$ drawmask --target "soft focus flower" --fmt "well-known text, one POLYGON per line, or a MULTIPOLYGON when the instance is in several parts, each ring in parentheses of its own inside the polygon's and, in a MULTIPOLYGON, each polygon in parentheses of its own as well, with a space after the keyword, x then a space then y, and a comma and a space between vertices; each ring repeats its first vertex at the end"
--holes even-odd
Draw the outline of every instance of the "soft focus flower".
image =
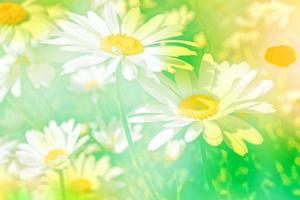
MULTIPOLYGON (((113 187, 118 187, 119 184, 116 178, 121 175, 125 171, 119 167, 115 167, 111 166, 110 158, 107 156, 102 157, 99 159, 97 159, 93 156, 88 156, 82 153, 75 161, 64 170, 64 181, 68 194, 78 195, 78 197, 85 196, 95 197, 91 199, 93 199, 97 196, 105 195, 108 191, 105 190, 109 188, 109 185, 113 190, 113 187)), ((56 172, 51 171, 47 173, 45 178, 46 184, 46 189, 52 188, 59 187, 59 178, 56 172)))
POLYGON ((6 164, 9 161, 12 154, 12 149, 13 151, 16 146, 17 142, 15 140, 9 141, 7 141, 2 138, 0 138, 0 165, 6 164))
MULTIPOLYGON (((107 150, 112 151, 115 153, 121 153, 128 148, 128 144, 125 133, 124 133, 121 122, 115 118, 112 118, 108 124, 101 122, 98 126, 94 127, 93 135, 96 140, 107 150)), ((131 136, 134 142, 138 141, 142 137, 141 134, 142 126, 140 125, 133 125, 131 129, 131 136)))
POLYGON ((300 101, 300 90, 298 89, 292 89, 294 90, 289 90, 279 96, 278 106, 283 113, 286 114, 293 114, 297 113, 300 101))
POLYGON ((244 48, 246 44, 247 45, 251 44, 255 42, 259 39, 260 35, 259 28, 258 30, 257 25, 251 18, 243 17, 237 17, 235 21, 235 23, 237 26, 237 30, 224 40, 224 47, 227 48, 237 49, 244 48))
POLYGON ((244 63, 234 65, 230 65, 227 61, 220 64, 215 63, 210 55, 205 55, 197 78, 193 73, 183 71, 175 74, 175 78, 176 84, 163 77, 162 78, 166 85, 161 84, 151 81, 147 78, 141 79, 141 84, 146 91, 158 101, 158 103, 150 103, 135 110, 130 118, 130 122, 136 123, 153 122, 164 122, 164 129, 153 138, 148 147, 149 150, 154 150, 173 138, 181 129, 187 128, 185 135, 185 141, 190 142, 196 139, 202 132, 204 138, 208 144, 215 146, 221 144, 223 140, 238 154, 243 155, 247 153, 247 148, 243 140, 255 144, 260 144, 263 140, 257 130, 234 114, 248 111, 266 113, 270 113, 274 112, 272 105, 264 102, 259 102, 257 99, 272 88, 273 82, 269 80, 265 80, 259 83, 252 83, 256 75, 256 70, 251 70, 248 64, 244 63))
POLYGON ((190 11, 186 5, 182 5, 180 8, 171 10, 172 11, 166 12, 165 16, 166 14, 165 24, 171 26, 181 26, 182 30, 194 19, 194 15, 195 15, 193 11, 190 11))
POLYGON ((186 145, 185 141, 181 140, 172 140, 167 143, 165 151, 165 159, 169 161, 174 161, 178 159, 182 154, 184 150, 186 145))
POLYGON ((24 77, 29 78, 35 87, 38 88, 42 86, 44 87, 48 87, 53 78, 54 74, 54 70, 51 65, 46 62, 38 53, 38 49, 30 49, 26 53, 18 54, 13 54, 10 52, 2 57, 0 59, 0 66, 1 64, 0 73, 0 101, 2 101, 6 94, 10 92, 13 96, 18 97, 21 95, 21 81, 24 77))
POLYGON ((296 62, 296 52, 292 47, 285 45, 277 45, 279 46, 274 46, 267 49, 265 53, 265 60, 270 63, 276 66, 281 67, 287 67, 292 64, 296 62))
POLYGON ((116 10, 117 12, 120 16, 124 16, 126 14, 128 7, 129 6, 127 2, 123 0, 90 0, 90 6, 91 10, 95 11, 97 13, 102 13, 105 7, 105 5, 109 4, 113 6, 116 10))
POLYGON ((139 8, 131 9, 124 18, 122 22, 120 22, 115 10, 109 6, 105 6, 102 18, 90 10, 86 16, 82 16, 74 14, 70 14, 70 20, 61 20, 58 24, 62 31, 55 34, 57 37, 51 40, 46 41, 46 43, 61 46, 63 50, 81 53, 82 55, 64 64, 63 69, 63 73, 71 73, 77 71, 82 68, 103 63, 105 64, 108 73, 114 73, 119 65, 122 69, 123 74, 126 79, 131 80, 137 77, 138 69, 146 71, 150 77, 154 72, 159 72, 163 70, 174 72, 174 68, 179 68, 191 70, 194 68, 189 64, 177 58, 179 56, 184 56, 195 55, 195 52, 183 47, 174 44, 196 45, 194 43, 180 40, 168 40, 181 34, 179 26, 168 26, 164 24, 165 15, 157 15, 141 26, 139 25, 140 17, 140 12, 139 8))
POLYGON ((51 121, 48 127, 45 127, 43 133, 39 131, 35 130, 29 131, 26 134, 27 144, 21 144, 18 149, 17 154, 19 161, 26 167, 21 172, 21 178, 29 178, 37 176, 43 172, 48 169, 60 169, 66 166, 68 163, 70 156, 88 140, 89 136, 79 137, 82 129, 81 125, 75 124, 74 120, 70 120, 67 122, 65 122, 58 126, 55 121, 51 121))
POLYGON ((250 5, 248 12, 251 18, 258 23, 260 22, 258 21, 262 21, 267 25, 273 25, 274 23, 280 26, 286 26, 289 21, 289 20, 291 13, 296 9, 291 5, 287 4, 283 2, 277 1, 262 2, 258 2, 256 1, 250 5))
POLYGON ((94 66, 92 67, 80 70, 72 75, 71 78, 72 83, 74 87, 82 91, 89 92, 96 91, 102 89, 104 89, 106 85, 110 84, 113 80, 114 79, 112 75, 107 73, 106 72, 104 67, 97 68, 99 67, 94 66))
POLYGON ((207 39, 204 33, 202 32, 200 32, 194 36, 194 41, 198 46, 198 47, 202 48, 206 46, 208 42, 207 43, 207 39))
POLYGON ((27 45, 31 45, 30 44, 44 38, 51 29, 51 27, 54 27, 47 13, 46 9, 42 6, 38 4, 33 0, 27 0, 20 4, 9 1, 5 1, 0 3, 0 42, 1 46, 4 45, 11 50, 17 52, 23 52, 27 45))

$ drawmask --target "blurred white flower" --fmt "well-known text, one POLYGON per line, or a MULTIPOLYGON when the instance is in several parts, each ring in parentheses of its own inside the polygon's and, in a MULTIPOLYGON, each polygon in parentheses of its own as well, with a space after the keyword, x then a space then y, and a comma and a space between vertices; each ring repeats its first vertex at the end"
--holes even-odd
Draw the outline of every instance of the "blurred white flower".
MULTIPOLYGON (((124 170, 119 167, 115 167, 111 166, 110 158, 107 156, 102 157, 98 160, 93 156, 90 155, 88 156, 82 153, 75 161, 64 170, 64 182, 67 190, 73 194, 81 196, 82 195, 99 195, 99 190, 103 191, 103 193, 108 192, 104 189, 109 187, 107 186, 118 187, 117 177, 123 174, 124 170)), ((59 188, 54 188, 59 186, 59 178, 58 174, 50 170, 46 175, 45 180, 45 189, 51 190, 51 189, 61 189, 59 188)))
POLYGON ((190 70, 194 69, 191 65, 184 61, 176 58, 180 56, 185 56, 196 55, 195 52, 185 47, 174 45, 181 44, 196 46, 193 42, 178 40, 171 40, 169 39, 183 34, 180 31, 180 26, 169 26, 164 24, 165 15, 157 15, 144 24, 140 26, 140 8, 134 8, 130 10, 121 22, 114 8, 110 6, 106 6, 102 16, 98 16, 95 12, 89 11, 86 16, 82 16, 70 13, 70 20, 61 20, 58 24, 62 31, 54 34, 55 38, 51 40, 45 41, 45 43, 61 46, 63 50, 77 52, 83 55, 75 58, 64 64, 63 69, 63 73, 73 73, 83 68, 104 63, 107 69, 107 73, 115 73, 120 66, 124 77, 128 80, 135 79, 139 70, 153 77, 155 72, 160 72, 164 69, 174 73, 174 68, 180 68, 190 70))
POLYGON ((72 85, 77 89, 81 91, 90 92, 100 90, 105 88, 105 86, 113 82, 114 77, 111 74, 107 73, 105 68, 103 67, 98 67, 94 66, 92 67, 80 70, 77 72, 71 75, 71 77, 72 85))
POLYGON ((260 32, 257 27, 256 25, 257 25, 251 18, 243 17, 236 17, 236 18, 235 22, 237 26, 237 30, 226 39, 224 41, 224 46, 227 48, 238 49, 242 48, 246 45, 250 44, 258 40, 260 36, 260 32))
POLYGON ((0 73, 0 101, 2 101, 5 96, 10 92, 13 96, 18 97, 21 95, 21 81, 23 77, 28 77, 32 83, 36 88, 49 86, 53 78, 54 74, 54 70, 51 65, 46 62, 43 58, 39 56, 38 51, 40 49, 32 49, 22 54, 13 54, 10 52, 2 57, 0 59, 0 66, 1 64, 0 73))
POLYGON ((148 150, 155 150, 170 140, 183 128, 187 128, 185 135, 185 141, 190 142, 196 139, 202 132, 204 138, 208 144, 214 146, 221 145, 225 136, 225 142, 237 153, 244 156, 248 151, 244 141, 256 144, 262 143, 263 139, 257 130, 234 114, 244 111, 258 112, 263 113, 271 113, 275 111, 270 103, 260 102, 256 99, 263 95, 273 87, 273 82, 269 80, 265 80, 258 83, 252 83, 257 74, 256 70, 250 69, 249 65, 245 63, 230 65, 227 61, 219 64, 214 61, 211 55, 205 55, 200 68, 198 77, 193 73, 185 71, 180 71, 175 74, 175 84, 165 77, 161 76, 162 81, 166 84, 157 83, 146 78, 140 80, 143 87, 148 93, 156 99, 157 103, 149 103, 135 110, 131 115, 129 121, 133 123, 158 122, 164 122, 164 129, 153 138, 148 147, 148 150))
POLYGON ((165 22, 163 22, 167 25, 172 26, 181 26, 181 30, 182 30, 193 20, 195 15, 193 11, 190 11, 186 5, 181 5, 179 8, 173 9, 172 10, 165 13, 166 17, 165 22))
POLYGON ((297 106, 299 106, 300 100, 300 90, 294 89, 295 90, 290 90, 286 92, 279 96, 279 106, 281 111, 286 114, 289 114, 297 110, 297 109, 294 108, 297 106))
MULTIPOLYGON (((128 148, 128 144, 125 133, 124 133, 121 122, 115 118, 112 118, 108 124, 101 122, 93 127, 93 137, 107 150, 112 151, 115 153, 121 153, 127 149, 128 148)), ((138 141, 141 137, 142 125, 135 125, 131 127, 131 136, 134 142, 138 141)))
POLYGON ((0 2, 0 44, 5 46, 12 51, 20 53, 20 52, 24 52, 27 46, 40 40, 45 38, 49 32, 54 26, 45 8, 33 0, 27 0, 20 4, 12 2, 0 2))
POLYGON ((165 159, 169 161, 174 161, 178 159, 182 154, 184 151, 186 144, 184 140, 172 140, 167 143, 165 151, 165 159))
POLYGON ((12 156, 13 158, 14 153, 13 151, 15 148, 17 143, 18 142, 14 140, 10 141, 6 140, 2 138, 0 138, 0 165, 2 165, 7 164, 10 160, 12 156))
POLYGON ((91 10, 95 11, 97 13, 102 13, 104 9, 105 5, 109 4, 113 6, 115 6, 114 7, 119 15, 122 16, 124 16, 126 13, 128 6, 127 2, 124 0, 90 0, 90 6, 91 10))
POLYGON ((280 1, 274 0, 275 1, 263 2, 255 2, 250 5, 248 12, 251 18, 258 24, 261 20, 262 21, 267 25, 272 25, 276 24, 282 27, 288 24, 291 13, 295 10, 295 7, 286 3, 280 1))
POLYGON ((20 144, 17 153, 18 160, 23 164, 25 168, 21 172, 21 178, 31 178, 41 174, 45 171, 49 169, 59 169, 63 168, 68 164, 70 156, 79 149, 82 145, 86 143, 89 137, 90 136, 86 136, 80 137, 80 133, 83 127, 79 124, 75 124, 74 120, 70 120, 67 122, 65 122, 58 126, 55 121, 51 121, 47 127, 45 127, 43 133, 37 130, 28 131, 26 134, 27 144, 20 144))

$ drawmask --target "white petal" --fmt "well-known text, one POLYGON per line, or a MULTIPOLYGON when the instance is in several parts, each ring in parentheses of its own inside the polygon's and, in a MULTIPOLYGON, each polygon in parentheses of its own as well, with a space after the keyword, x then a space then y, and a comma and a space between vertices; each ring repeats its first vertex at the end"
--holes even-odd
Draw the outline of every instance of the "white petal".
POLYGON ((203 125, 200 123, 196 123, 192 125, 188 128, 188 129, 186 133, 184 138, 186 142, 189 142, 187 143, 194 141, 201 133, 203 129, 203 125))
POLYGON ((132 63, 128 61, 127 62, 123 62, 122 64, 122 68, 123 76, 126 78, 124 79, 131 80, 132 80, 136 78, 137 73, 137 69, 135 65, 135 64, 132 63))
POLYGON ((174 129, 165 129, 163 130, 156 135, 151 141, 148 146, 148 150, 151 151, 153 151, 157 149, 163 145, 174 137, 176 133, 174 129))
POLYGON ((127 33, 125 34, 131 35, 135 30, 138 24, 139 19, 140 15, 140 9, 138 8, 134 8, 130 10, 125 17, 122 24, 121 31, 123 33, 127 33))
POLYGON ((106 23, 109 28, 111 32, 111 33, 116 34, 120 33, 120 29, 118 21, 118 17, 116 11, 112 5, 106 5, 104 9, 104 16, 106 23))
POLYGON ((244 156, 248 151, 247 147, 242 139, 243 138, 241 138, 235 134, 232 134, 225 132, 224 133, 226 137, 226 139, 225 141, 227 144, 228 145, 238 154, 242 156, 244 156))
POLYGON ((223 135, 221 130, 217 124, 213 122, 205 122, 204 125, 204 138, 208 144, 212 145, 213 146, 217 146, 221 144, 223 140, 223 135))
POLYGON ((87 55, 76 58, 68 62, 63 65, 63 70, 64 68, 63 74, 72 73, 82 68, 98 64, 106 60, 106 58, 98 57, 87 55))

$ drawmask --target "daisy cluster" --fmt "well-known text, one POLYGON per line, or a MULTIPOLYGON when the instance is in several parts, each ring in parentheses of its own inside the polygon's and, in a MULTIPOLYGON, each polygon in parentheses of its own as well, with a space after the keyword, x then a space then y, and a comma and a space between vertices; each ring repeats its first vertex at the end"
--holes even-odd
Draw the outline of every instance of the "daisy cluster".
MULTIPOLYGON (((4 54, 0 59, 0 102, 8 101, 12 107, 17 108, 13 101, 29 91, 22 90, 23 85, 30 85, 32 90, 51 87, 59 76, 70 77, 70 85, 62 85, 75 93, 92 93, 91 104, 97 105, 105 101, 107 92, 115 94, 115 102, 108 102, 106 106, 116 108, 119 114, 108 122, 100 115, 95 122, 83 123, 78 120, 72 119, 61 122, 53 118, 47 125, 37 126, 31 118, 22 113, 22 119, 32 127, 25 132, 24 140, 0 139, 0 182, 1 190, 0 199, 9 199, 16 188, 29 188, 33 191, 30 199, 114 199, 114 194, 127 185, 119 179, 128 172, 125 168, 111 161, 110 155, 126 154, 143 174, 143 169, 135 147, 137 143, 146 140, 146 145, 142 147, 151 152, 164 147, 164 158, 169 161, 175 161, 182 155, 186 147, 197 140, 214 147, 226 145, 240 157, 248 153, 247 143, 258 145, 262 143, 264 138, 251 122, 245 121, 245 115, 261 113, 265 114, 275 112, 273 106, 262 98, 273 86, 273 80, 257 80, 257 70, 252 68, 245 62, 234 64, 224 61, 219 62, 214 59, 214 55, 207 53, 199 54, 198 43, 181 39, 183 28, 194 18, 194 13, 189 12, 185 6, 181 7, 178 15, 173 9, 170 13, 156 15, 146 20, 138 6, 119 11, 113 2, 94 1, 89 11, 81 14, 70 12, 59 6, 54 7, 42 5, 33 0, 27 0, 19 3, 5 1, 0 3, 0 44, 4 54), (149 101, 141 105, 134 105, 129 112, 124 107, 127 91, 123 90, 125 84, 133 84, 150 97, 149 101), (198 58, 201 62, 199 69, 193 64, 187 61, 186 57, 198 58), (158 126, 158 131, 146 133, 143 129, 149 125, 158 126), (179 26, 171 20, 176 17, 181 20, 179 26), (60 67, 56 68, 58 62, 60 67)), ((152 197, 156 196, 146 174, 143 179, 152 192, 152 197)), ((253 17, 258 20, 263 15, 255 12, 253 17)), ((274 17, 265 20, 268 24, 274 17)), ((281 7, 274 4, 274 9, 281 7)), ((140 93, 134 95, 139 98, 140 93)))

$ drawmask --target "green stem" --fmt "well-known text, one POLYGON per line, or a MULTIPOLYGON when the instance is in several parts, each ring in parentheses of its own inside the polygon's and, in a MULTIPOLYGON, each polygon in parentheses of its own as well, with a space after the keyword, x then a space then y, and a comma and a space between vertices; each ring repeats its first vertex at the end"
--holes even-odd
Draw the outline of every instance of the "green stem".
POLYGON ((214 189, 213 185, 210 179, 211 177, 209 176, 208 169, 206 166, 208 165, 208 161, 206 153, 206 150, 204 144, 205 146, 205 141, 202 139, 200 139, 200 148, 202 160, 203 171, 206 178, 206 182, 208 186, 209 191, 213 191, 214 189))
POLYGON ((144 171, 140 160, 135 152, 133 144, 133 140, 130 133, 131 132, 129 126, 129 124, 127 118, 125 114, 124 108, 121 98, 122 100, 121 93, 121 82, 122 78, 121 69, 120 67, 117 71, 117 75, 116 86, 117 97, 118 107, 122 124, 125 135, 127 140, 130 153, 133 158, 135 163, 136 163, 138 169, 142 175, 145 182, 148 186, 152 193, 155 199, 160 199, 159 195, 156 192, 154 188, 148 179, 144 171))
POLYGON ((57 171, 59 176, 60 182, 61 196, 62 200, 66 200, 66 194, 65 185, 64 178, 64 174, 63 170, 58 170, 60 171, 57 171))

